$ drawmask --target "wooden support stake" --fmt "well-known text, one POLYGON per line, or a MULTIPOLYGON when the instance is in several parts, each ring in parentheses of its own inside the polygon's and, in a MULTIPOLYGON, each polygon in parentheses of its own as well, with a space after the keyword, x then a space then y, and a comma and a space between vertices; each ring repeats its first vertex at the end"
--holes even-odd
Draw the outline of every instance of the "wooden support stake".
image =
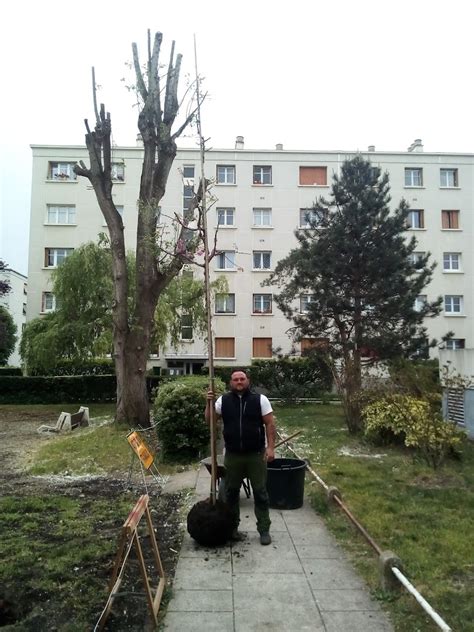
POLYGON ((102 630, 109 615, 113 601, 116 597, 122 581, 122 576, 131 548, 135 547, 146 596, 148 608, 155 627, 157 623, 157 616, 166 581, 149 509, 149 496, 146 494, 141 496, 130 513, 122 527, 121 535, 112 575, 109 585, 109 598, 97 624, 97 629, 102 630), (159 577, 159 582, 154 595, 151 589, 137 527, 144 515, 146 522, 155 564, 159 577))

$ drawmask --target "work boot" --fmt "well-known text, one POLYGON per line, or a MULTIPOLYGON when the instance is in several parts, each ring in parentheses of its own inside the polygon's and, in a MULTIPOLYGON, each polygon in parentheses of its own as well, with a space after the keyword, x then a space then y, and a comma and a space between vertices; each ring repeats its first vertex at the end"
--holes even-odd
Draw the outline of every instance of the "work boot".
POLYGON ((241 532, 240 533, 236 527, 232 532, 230 537, 231 541, 237 542, 241 541, 246 537, 241 532))
POLYGON ((271 544, 272 540, 269 532, 264 532, 260 533, 260 541, 261 545, 267 545, 271 544))

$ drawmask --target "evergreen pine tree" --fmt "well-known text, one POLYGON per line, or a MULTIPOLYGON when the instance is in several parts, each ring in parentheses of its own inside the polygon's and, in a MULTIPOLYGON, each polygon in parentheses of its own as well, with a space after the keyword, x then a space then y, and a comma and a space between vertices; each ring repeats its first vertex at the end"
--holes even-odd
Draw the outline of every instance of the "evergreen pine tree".
POLYGON ((358 155, 342 165, 340 177, 335 174, 329 201, 321 198, 316 202, 308 218, 310 228, 297 230, 298 246, 278 263, 267 284, 275 284, 282 290, 275 297, 277 305, 294 324, 295 340, 306 338, 327 341, 326 349, 343 402, 349 431, 356 432, 361 428, 360 391, 364 357, 381 360, 416 353, 427 346, 426 328, 422 326, 425 317, 437 315, 441 308, 441 299, 415 306, 415 301, 431 279, 435 264, 429 262, 430 252, 415 260, 411 256, 416 248, 416 238, 407 239, 406 232, 409 208, 404 200, 391 212, 389 176, 358 155), (300 310, 300 297, 307 294, 304 312, 300 310))

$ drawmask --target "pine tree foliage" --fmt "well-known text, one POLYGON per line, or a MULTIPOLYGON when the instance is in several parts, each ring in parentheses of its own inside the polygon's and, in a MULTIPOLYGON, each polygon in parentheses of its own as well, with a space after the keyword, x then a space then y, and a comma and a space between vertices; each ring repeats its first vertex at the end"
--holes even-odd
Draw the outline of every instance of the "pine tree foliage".
POLYGON ((293 334, 297 341, 305 338, 328 341, 327 348, 346 407, 349 428, 356 431, 360 425, 360 411, 355 399, 361 384, 362 358, 384 359, 416 353, 427 345, 426 328, 422 325, 425 318, 439 314, 441 299, 427 301, 415 310, 415 302, 431 279, 435 264, 429 262, 430 252, 424 255, 415 262, 411 256, 416 249, 416 238, 408 239, 406 233, 409 208, 404 199, 392 210, 388 175, 358 155, 342 165, 340 176, 335 174, 329 201, 321 198, 316 202, 308 218, 309 228, 296 231, 298 246, 279 262, 267 283, 277 285, 281 291, 274 296, 278 306, 294 324, 293 334), (307 295, 304 312, 300 312, 300 298, 307 295))

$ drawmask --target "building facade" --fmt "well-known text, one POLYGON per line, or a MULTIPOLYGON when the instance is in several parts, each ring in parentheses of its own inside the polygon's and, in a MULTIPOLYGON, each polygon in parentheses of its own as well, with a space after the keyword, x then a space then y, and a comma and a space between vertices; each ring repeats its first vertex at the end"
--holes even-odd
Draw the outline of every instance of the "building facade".
MULTIPOLYGON (((410 206, 408 237, 415 235, 418 242, 416 253, 430 251, 437 264, 432 281, 418 302, 443 296, 443 310, 440 315, 427 321, 428 334, 440 340, 447 331, 455 332, 447 347, 455 350, 473 347, 474 324, 473 319, 473 226, 474 154, 425 153, 418 139, 404 152, 377 152, 372 145, 366 152, 284 150, 280 144, 273 150, 245 150, 242 136, 237 138, 234 149, 213 149, 206 154, 206 176, 214 181, 208 227, 218 229, 217 245, 220 253, 212 262, 212 276, 223 275, 228 282, 228 295, 215 296, 214 307, 215 358, 218 364, 245 365, 255 358, 270 357, 275 347, 287 352, 293 347, 287 331, 291 325, 275 306, 271 287, 262 287, 262 282, 296 243, 294 229, 307 225, 308 211, 318 196, 329 196, 333 174, 339 174, 343 162, 358 153, 389 174, 393 208, 404 197, 410 206)), ((50 282, 50 271, 81 243, 97 240, 98 233, 108 231, 89 182, 74 175, 73 166, 79 160, 89 161, 83 146, 35 146, 33 150, 33 176, 30 238, 28 320, 54 309, 55 301, 50 282)), ((114 200, 124 219, 126 247, 133 250, 136 230, 136 203, 141 172, 142 148, 138 147, 115 147, 113 156, 114 200)), ((200 175, 199 149, 180 149, 172 169, 161 208, 162 218, 182 213, 192 197, 194 180, 200 175)), ((184 318, 182 324, 182 345, 161 350, 155 362, 175 372, 196 372, 208 358, 205 344, 193 335, 192 323, 184 318)), ((301 310, 305 308, 307 297, 301 296, 301 310)))
POLYGON ((2 272, 2 279, 7 280, 11 288, 10 292, 0 298, 0 305, 6 307, 12 317, 17 328, 17 341, 13 352, 8 359, 8 365, 18 367, 21 365, 21 359, 19 351, 19 346, 24 325, 26 323, 27 305, 27 277, 22 274, 11 269, 7 269, 2 272))

